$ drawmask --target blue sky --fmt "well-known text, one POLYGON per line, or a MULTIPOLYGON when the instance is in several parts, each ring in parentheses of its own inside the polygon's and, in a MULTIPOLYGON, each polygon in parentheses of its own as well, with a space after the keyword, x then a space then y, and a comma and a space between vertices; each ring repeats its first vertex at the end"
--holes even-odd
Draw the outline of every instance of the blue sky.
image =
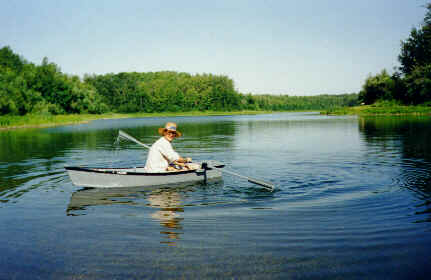
POLYGON ((114 73, 129 71, 147 72, 167 70, 192 73, 209 73, 226 75, 234 80, 236 88, 241 92, 299 95, 334 94, 359 91, 368 74, 376 74, 385 68, 391 72, 398 64, 397 59, 400 49, 400 41, 408 37, 412 27, 418 27, 424 17, 426 0, 269 0, 253 1, 233 0, 201 1, 141 0, 137 1, 87 0, 68 1, 64 0, 0 0, 0 47, 7 45, 31 62, 40 64, 44 56, 61 67, 62 72, 75 75, 114 73))

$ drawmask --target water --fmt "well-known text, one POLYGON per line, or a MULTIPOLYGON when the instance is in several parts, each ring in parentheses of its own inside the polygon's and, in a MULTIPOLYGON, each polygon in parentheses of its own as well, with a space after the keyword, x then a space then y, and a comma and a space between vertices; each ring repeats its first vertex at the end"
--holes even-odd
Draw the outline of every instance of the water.
POLYGON ((150 144, 158 138, 156 130, 168 120, 161 118, 102 120, 80 125, 41 129, 0 131, 0 279, 303 279, 428 279, 431 271, 431 117, 403 117, 369 118, 321 116, 313 113, 283 113, 257 116, 188 117, 169 118, 178 123, 184 136, 173 143, 179 154, 198 160, 209 159, 223 161, 238 173, 270 181, 277 186, 277 191, 269 192, 242 179, 225 175, 223 181, 206 185, 186 185, 167 188, 108 190, 86 189, 72 185, 63 167, 67 165, 121 166, 139 166, 144 164, 147 150, 130 142, 114 143, 120 128, 145 143, 150 144))

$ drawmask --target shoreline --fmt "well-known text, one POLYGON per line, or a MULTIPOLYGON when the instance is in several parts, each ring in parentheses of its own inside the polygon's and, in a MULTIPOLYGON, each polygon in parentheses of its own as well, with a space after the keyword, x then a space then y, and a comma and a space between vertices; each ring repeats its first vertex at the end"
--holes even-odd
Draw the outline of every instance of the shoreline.
MULTIPOLYGON (((104 120, 113 119, 134 118, 164 117, 215 116, 242 115, 248 115, 269 114, 279 112, 310 112, 309 110, 287 111, 263 111, 246 110, 242 111, 202 111, 180 112, 141 113, 109 113, 97 115, 98 114, 81 114, 59 115, 40 115, 8 116, 0 116, 0 131, 23 129, 41 128, 70 125, 76 125, 88 123, 95 120, 104 120), (9 123, 6 125, 3 123, 9 123)), ((404 106, 400 105, 394 106, 383 104, 375 104, 371 105, 365 105, 327 110, 312 110, 312 112, 319 112, 323 115, 335 116, 346 115, 369 116, 431 116, 431 106, 404 106)))
POLYGON ((369 116, 431 116, 431 106, 417 105, 416 106, 412 105, 409 106, 405 105, 400 105, 383 102, 381 103, 377 103, 370 105, 363 105, 351 107, 347 107, 343 108, 321 111, 321 114, 332 115, 346 115, 369 116))
POLYGON ((274 113, 274 111, 248 111, 233 111, 229 112, 221 111, 209 111, 199 112, 201 111, 183 112, 143 113, 132 113, 128 114, 116 113, 111 113, 96 115, 89 114, 61 115, 36 115, 14 116, 7 120, 5 116, 0 116, 0 131, 21 129, 42 128, 69 125, 76 125, 88 123, 95 120, 121 119, 126 118, 138 118, 161 117, 171 117, 194 116, 217 116, 240 115, 253 115, 274 113), (3 123, 10 123, 10 125, 3 125, 3 123))

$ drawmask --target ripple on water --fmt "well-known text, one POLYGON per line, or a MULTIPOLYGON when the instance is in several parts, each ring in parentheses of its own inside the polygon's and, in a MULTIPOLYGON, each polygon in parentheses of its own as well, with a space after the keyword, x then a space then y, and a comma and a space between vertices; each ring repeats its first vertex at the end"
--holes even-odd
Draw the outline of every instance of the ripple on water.
MULTIPOLYGON (((5 215, 0 216, 5 227, 0 227, 0 234, 7 242, 0 245, 3 252, 14 266, 3 266, 0 275, 21 267, 23 256, 29 266, 38 267, 42 258, 47 271, 63 271, 59 263, 67 263, 72 278, 86 277, 90 272, 101 271, 93 278, 206 278, 280 278, 363 278, 416 278, 410 272, 424 271, 429 257, 429 239, 431 215, 430 186, 430 164, 425 161, 423 154, 426 150, 413 147, 414 156, 407 154, 402 145, 416 145, 401 137, 384 135, 406 133, 395 128, 381 129, 376 124, 349 118, 298 114, 277 114, 269 116, 229 118, 229 122, 219 123, 216 119, 208 118, 202 124, 197 117, 187 124, 187 119, 178 120, 189 127, 184 138, 173 143, 177 150, 196 159, 211 159, 225 161, 238 173, 270 181, 278 187, 276 191, 268 192, 246 181, 226 175, 218 184, 188 186, 171 189, 99 190, 73 187, 62 166, 85 164, 134 166, 144 162, 146 152, 132 143, 121 143, 118 151, 110 145, 118 128, 125 128, 148 144, 158 138, 154 131, 164 119, 152 119, 150 127, 141 120, 115 122, 103 121, 100 130, 95 123, 82 130, 73 127, 45 130, 38 142, 46 143, 40 153, 20 155, 15 161, 1 160, 1 169, 9 171, 0 175, 0 199, 5 215), (24 222, 17 225, 16 220, 24 222)), ((26 150, 34 151, 31 140, 26 150)))

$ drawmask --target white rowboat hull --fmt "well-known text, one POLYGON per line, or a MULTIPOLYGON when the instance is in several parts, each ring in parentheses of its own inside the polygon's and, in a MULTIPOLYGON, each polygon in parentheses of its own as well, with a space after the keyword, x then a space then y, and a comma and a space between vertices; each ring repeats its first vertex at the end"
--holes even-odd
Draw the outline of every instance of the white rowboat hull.
POLYGON ((79 167, 65 167, 71 180, 74 185, 87 187, 100 188, 138 187, 147 186, 155 186, 182 183, 205 182, 205 174, 206 172, 206 180, 210 181, 219 180, 222 176, 221 171, 217 168, 223 168, 224 164, 207 169, 204 173, 204 170, 184 170, 172 172, 149 173, 144 171, 143 168, 101 168, 79 167))

